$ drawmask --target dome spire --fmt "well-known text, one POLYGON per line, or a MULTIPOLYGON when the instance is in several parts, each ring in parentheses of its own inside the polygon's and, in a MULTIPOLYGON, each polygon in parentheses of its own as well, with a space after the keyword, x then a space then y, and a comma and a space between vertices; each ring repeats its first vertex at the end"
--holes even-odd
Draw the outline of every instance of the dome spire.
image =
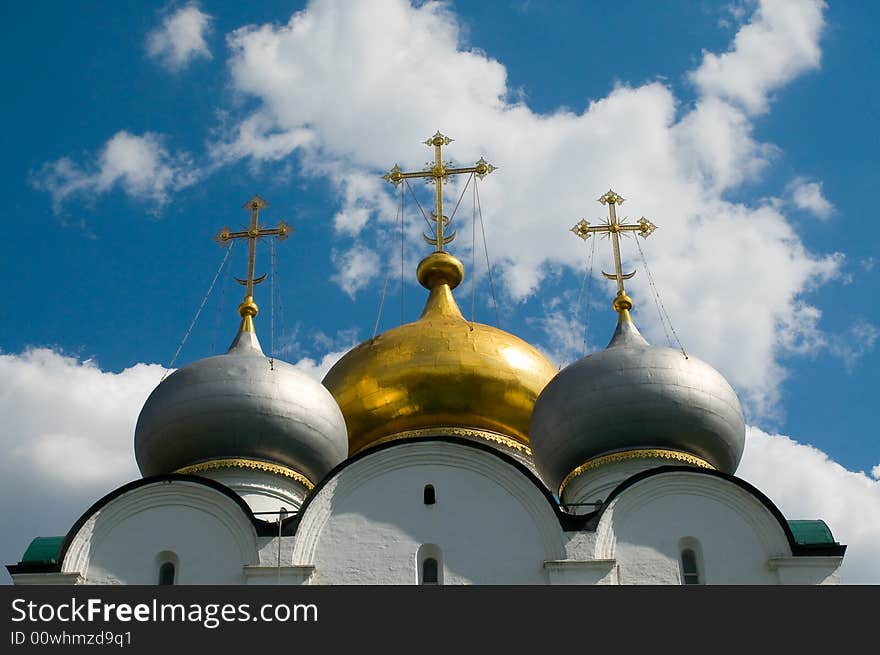
POLYGON ((231 232, 229 227, 223 227, 214 238, 217 243, 225 247, 230 240, 239 239, 248 239, 249 250, 247 278, 243 279, 235 278, 238 283, 246 287, 246 295, 237 310, 242 319, 238 334, 232 345, 233 349, 242 342, 247 334, 250 338, 246 341, 255 343, 258 350, 259 346, 256 338, 253 320, 260 310, 254 300, 253 293, 254 286, 265 280, 266 274, 255 278, 256 241, 262 236, 277 236, 279 240, 283 240, 293 233, 293 228, 283 221, 280 221, 277 228, 269 229, 259 227, 259 210, 268 206, 268 202, 258 195, 254 195, 248 202, 243 205, 244 210, 251 210, 251 220, 249 228, 243 231, 231 232))
POLYGON ((472 167, 456 168, 452 167, 452 162, 442 160, 442 146, 450 144, 454 140, 438 131, 423 143, 428 146, 434 148, 434 164, 419 172, 403 172, 397 163, 383 178, 391 183, 396 187, 403 181, 410 178, 427 178, 435 184, 435 209, 431 214, 431 218, 436 224, 434 236, 422 235, 426 242, 435 245, 435 252, 440 253, 445 252, 445 247, 455 238, 456 233, 445 235, 445 229, 451 219, 443 214, 443 183, 449 175, 472 174, 481 179, 497 169, 482 157, 472 167))
POLYGON ((605 279, 616 280, 617 286, 617 293, 612 305, 619 315, 618 324, 618 331, 620 326, 631 321, 629 312, 633 306, 632 299, 625 293, 624 280, 630 279, 635 275, 635 271, 624 274, 622 268, 619 241, 619 234, 626 236, 628 232, 636 232, 645 239, 657 229, 654 224, 644 217, 640 218, 636 224, 626 224, 626 217, 619 221, 615 207, 623 203, 625 199, 611 189, 596 200, 602 204, 608 206, 609 218, 600 225, 592 227, 589 222, 583 219, 569 230, 585 241, 594 233, 600 233, 611 237, 615 267, 615 274, 601 272, 605 279))
POLYGON ((417 277, 421 285, 431 291, 422 316, 437 313, 464 319, 450 291, 463 281, 464 269, 460 260, 446 252, 445 246, 454 240, 456 233, 446 234, 445 229, 451 219, 443 214, 443 183, 450 175, 470 174, 482 179, 497 169, 482 157, 472 167, 454 168, 451 162, 443 160, 442 146, 453 143, 453 139, 438 131, 423 143, 434 149, 434 163, 421 171, 413 172, 403 172, 397 164, 382 178, 396 186, 411 178, 425 178, 435 186, 435 209, 431 213, 431 219, 435 222, 434 236, 423 234, 424 241, 435 246, 435 251, 420 262, 417 271, 417 277))
POLYGON ((452 436, 490 444, 530 465, 528 422, 537 396, 557 370, 539 351, 522 340, 495 327, 465 320, 451 292, 463 281, 464 269, 460 260, 444 250, 456 235, 445 233, 450 219, 443 215, 442 186, 448 175, 469 174, 481 179, 496 169, 482 158, 469 168, 454 168, 442 159, 442 147, 453 140, 438 132, 424 143, 434 148, 434 163, 421 172, 403 172, 397 164, 383 178, 397 187, 410 178, 426 178, 435 185, 434 235, 424 237, 435 249, 418 264, 417 281, 430 292, 419 319, 374 336, 343 355, 322 380, 340 405, 347 425, 351 454, 393 440, 432 436, 452 436))

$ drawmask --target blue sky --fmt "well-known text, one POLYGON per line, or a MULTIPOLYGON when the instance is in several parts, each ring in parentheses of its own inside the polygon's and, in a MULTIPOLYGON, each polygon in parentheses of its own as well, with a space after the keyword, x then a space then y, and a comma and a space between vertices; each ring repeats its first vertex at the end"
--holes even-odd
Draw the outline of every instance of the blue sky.
MULTIPOLYGON (((674 327, 688 351, 712 363, 730 379, 743 399, 753 431, 742 471, 795 518, 824 517, 841 540, 865 540, 854 560, 878 547, 879 534, 859 532, 860 513, 880 510, 880 487, 870 472, 880 464, 875 407, 868 394, 878 381, 878 223, 871 214, 872 191, 880 184, 876 26, 880 11, 873 3, 625 2, 596 6, 587 3, 497 2, 410 5, 392 0, 364 5, 329 2, 7 4, 0 10, 10 30, 3 42, 5 149, 1 177, 6 199, 5 318, 0 324, 5 412, 15 414, 5 442, 9 467, 42 484, 32 499, 58 508, 11 524, 18 531, 2 548, 10 562, 36 533, 61 533, 94 498, 134 476, 130 429, 146 395, 176 350, 224 254, 211 240, 221 226, 244 227, 248 217, 240 206, 256 192, 269 200, 265 221, 285 220, 297 230, 278 250, 275 344, 278 355, 319 374, 343 351, 371 334, 387 269, 392 268, 380 330, 416 318, 425 294, 415 283, 414 263, 429 250, 420 242, 421 218, 407 197, 403 301, 393 192, 377 177, 394 163, 418 168, 431 154, 421 142, 438 129, 456 138, 446 155, 465 165, 483 155, 500 169, 479 185, 503 327, 542 347, 561 365, 583 354, 576 299, 588 252, 566 230, 578 220, 604 216, 595 199, 610 186, 627 198, 622 214, 648 215, 660 228, 643 246, 674 327), (69 388, 80 377, 89 393, 81 398, 69 388), (79 471, 57 474, 60 457, 79 471), (774 488, 773 477, 792 479, 774 488)), ((244 248, 236 248, 177 364, 222 351, 234 335, 240 290, 229 278, 245 274, 244 248)), ((456 216, 460 236, 451 248, 470 269, 458 299, 469 314, 471 281, 477 280, 476 319, 495 322, 485 268, 471 272, 471 211, 469 195, 456 216)), ((632 286, 640 328, 656 343, 666 342, 632 241, 624 242, 625 266, 639 270, 632 286)), ((588 348, 603 347, 613 327, 612 284, 593 279, 588 348)), ((258 288, 258 332, 269 350, 269 282, 258 288)), ((595 269, 610 267, 608 242, 598 242, 595 269)), ((880 580, 880 570, 864 568, 850 578, 880 580)), ((268 247, 258 255, 258 273, 270 270, 268 247)))

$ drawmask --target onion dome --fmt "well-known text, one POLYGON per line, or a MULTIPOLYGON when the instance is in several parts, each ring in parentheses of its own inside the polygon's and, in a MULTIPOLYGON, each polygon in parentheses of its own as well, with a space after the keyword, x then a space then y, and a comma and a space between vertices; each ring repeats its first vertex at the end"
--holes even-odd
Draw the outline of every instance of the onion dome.
POLYGON ((326 375, 323 382, 338 402, 346 421, 351 453, 394 439, 425 435, 453 435, 485 441, 519 455, 529 456, 529 421, 537 396, 556 372, 555 368, 537 349, 515 336, 493 327, 464 320, 451 292, 463 279, 464 270, 460 260, 439 250, 421 261, 417 273, 419 281, 430 293, 422 315, 417 321, 389 330, 349 351, 326 375))
POLYGON ((322 385, 288 363, 264 356, 253 327, 253 318, 258 310, 249 294, 239 308, 242 319, 240 330, 226 354, 199 360, 174 372, 158 385, 148 398, 138 418, 135 437, 136 460, 144 476, 175 472, 193 473, 215 468, 236 467, 256 469, 287 476, 310 488, 346 457, 347 443, 344 419, 333 397, 322 385))
POLYGON ((655 459, 664 464, 677 463, 713 468, 728 473, 736 471, 745 445, 745 428, 742 410, 735 392, 721 374, 703 361, 669 348, 651 346, 642 336, 630 318, 631 300, 622 291, 614 301, 619 317, 616 330, 607 348, 589 355, 563 369, 548 385, 538 398, 532 418, 530 432, 536 467, 550 487, 562 491, 574 477, 611 462, 637 458, 655 459))

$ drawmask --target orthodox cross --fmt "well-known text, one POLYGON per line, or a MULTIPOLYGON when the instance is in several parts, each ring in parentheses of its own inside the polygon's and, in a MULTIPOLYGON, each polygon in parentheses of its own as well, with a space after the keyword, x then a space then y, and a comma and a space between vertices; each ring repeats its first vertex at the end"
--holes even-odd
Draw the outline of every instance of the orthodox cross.
POLYGON ((624 198, 610 189, 597 200, 602 204, 608 206, 609 212, 609 218, 600 225, 592 227, 589 222, 583 219, 570 229, 577 236, 586 241, 593 233, 600 233, 606 236, 610 235, 612 241, 615 270, 614 274, 602 272, 603 277, 617 281, 617 297, 614 302, 614 309, 619 312, 623 309, 631 309, 632 303, 624 291, 624 280, 632 278, 636 271, 624 274, 622 270, 619 242, 619 234, 625 235, 629 232, 636 232, 645 239, 651 235, 657 227, 644 217, 640 218, 636 224, 626 224, 626 218, 618 220, 616 212, 616 207, 624 202, 624 198))
POLYGON ((431 237, 427 235, 422 235, 427 242, 436 245, 436 252, 444 252, 444 246, 451 242, 456 236, 455 231, 448 236, 444 235, 444 229, 449 220, 443 213, 442 201, 443 193, 442 189, 444 180, 451 175, 472 173, 481 179, 497 169, 481 157, 472 167, 458 168, 451 167, 451 162, 443 162, 442 157, 442 146, 447 145, 454 140, 438 132, 423 143, 429 147, 433 146, 435 156, 433 166, 429 161, 427 169, 417 172, 403 172, 397 164, 382 178, 397 186, 404 180, 410 178, 427 178, 435 184, 435 210, 431 214, 431 218, 436 224, 435 235, 431 237))
POLYGON ((223 227, 214 238, 219 245, 225 245, 232 239, 248 239, 249 246, 248 270, 246 279, 235 278, 238 283, 246 287, 246 297, 239 309, 243 319, 247 316, 251 318, 257 314, 257 307, 253 300, 253 286, 265 280, 266 274, 254 278, 255 268, 256 242, 260 237, 269 236, 277 236, 279 240, 283 240, 293 232, 293 228, 283 221, 280 221, 277 228, 270 229, 260 228, 259 223, 259 210, 269 205, 260 195, 256 195, 242 207, 251 211, 251 220, 249 229, 243 231, 231 232, 229 227, 223 227))

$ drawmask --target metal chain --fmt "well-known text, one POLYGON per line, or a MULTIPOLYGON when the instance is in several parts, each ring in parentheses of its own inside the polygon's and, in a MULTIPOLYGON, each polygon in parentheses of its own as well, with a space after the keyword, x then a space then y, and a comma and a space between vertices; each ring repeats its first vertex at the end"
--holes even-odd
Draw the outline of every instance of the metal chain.
POLYGON ((275 290, 276 262, 275 243, 274 239, 270 239, 270 331, 270 355, 269 359, 270 365, 270 369, 274 370, 275 344, 275 290))
MULTIPOLYGON (((210 351, 213 355, 215 351, 216 341, 219 331, 219 326, 225 303, 226 290, 229 285, 227 280, 227 284, 221 285, 221 293, 214 325, 212 333, 210 351)), ((231 277, 231 268, 228 268, 227 271, 231 277)))
POLYGON ((164 380, 176 362, 182 350, 210 295, 220 274, 228 259, 235 242, 231 242, 227 248, 221 263, 216 272, 205 295, 202 300, 196 312, 177 349, 160 381, 164 380))
MULTIPOLYGON (((272 272, 273 278, 277 278, 277 285, 276 289, 279 323, 279 333, 282 344, 286 330, 285 313, 283 301, 283 290, 277 264, 277 258, 275 257, 274 246, 274 240, 269 243, 273 243, 273 264, 272 262, 273 270, 272 272)), ((273 315, 273 325, 274 323, 274 313, 273 315)))
POLYGON ((593 281, 594 279, 593 273, 595 249, 597 240, 594 237, 591 249, 589 271, 589 283, 587 293, 586 313, 584 327, 584 337, 583 341, 584 345, 584 354, 585 356, 588 350, 588 335, 590 323, 590 317, 592 302, 593 281))
POLYGON ((469 185, 471 181, 474 177, 474 173, 471 173, 468 177, 465 185, 452 212, 446 225, 447 230, 452 224, 453 220, 458 208, 469 185))
MULTIPOLYGON (((386 274, 376 319, 372 335, 371 340, 375 339, 378 329, 383 309, 392 268, 389 262, 386 270, 386 274)), ((401 226, 402 224, 402 201, 398 208, 398 215, 395 221, 401 220, 401 226)))
MULTIPOLYGON (((584 347, 583 354, 585 355, 587 351, 589 322, 589 317, 591 301, 593 281, 593 265, 596 239, 593 239, 589 257, 587 260, 588 264, 585 268, 585 271, 576 301, 574 318, 577 320, 580 317, 582 304, 583 292, 588 280, 589 280, 589 286, 587 296, 586 316, 584 322, 584 326, 583 343, 584 347)), ((585 241, 585 248, 588 246, 585 241)), ((560 365, 560 371, 562 366, 560 365)))
POLYGON ((500 328, 500 322, 498 308, 497 298, 495 290, 494 280, 492 274, 484 225, 478 186, 475 179, 475 189, 481 229, 488 274, 493 301, 496 322, 496 326, 500 328))
POLYGON ((428 227, 433 230, 435 228, 431 224, 428 218, 417 197, 411 187, 407 179, 403 178, 405 183, 416 203, 428 227))
POLYGON ((380 321, 382 313, 389 280, 391 273, 391 267, 388 265, 383 287, 376 319, 372 335, 371 340, 375 339, 380 321))
POLYGON ((401 326, 404 322, 405 310, 405 290, 404 267, 405 229, 404 231, 404 205, 405 191, 402 186, 401 190, 399 208, 400 230, 400 320, 401 326))
MULTIPOLYGON (((658 310, 658 314, 660 314, 661 324, 663 324, 664 314, 670 330, 684 357, 688 360, 688 356, 676 332, 660 295, 643 251, 637 237, 634 237, 648 276, 649 284, 654 294, 658 310)), ((667 341, 670 341, 668 332, 666 332, 667 341)), ((665 323, 664 326, 664 331, 666 331, 665 323)))
POLYGON ((477 217, 476 194, 476 183, 474 186, 472 216, 472 264, 471 268, 472 272, 471 291, 471 323, 475 323, 475 305, 477 282, 476 251, 476 225, 477 217))

